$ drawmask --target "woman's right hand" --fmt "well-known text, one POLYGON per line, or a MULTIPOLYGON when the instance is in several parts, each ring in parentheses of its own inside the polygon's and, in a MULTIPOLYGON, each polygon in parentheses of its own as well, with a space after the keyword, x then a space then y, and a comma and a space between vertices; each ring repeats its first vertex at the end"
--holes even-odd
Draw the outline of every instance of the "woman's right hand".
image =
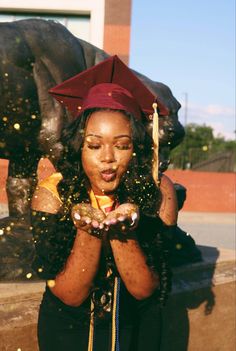
POLYGON ((90 204, 80 203, 82 204, 77 204, 73 206, 71 214, 74 224, 77 229, 81 229, 88 232, 93 235, 94 234, 95 236, 99 236, 99 232, 103 230, 104 226, 103 222, 105 218, 105 216, 103 212, 99 209, 97 209, 93 208, 90 204))

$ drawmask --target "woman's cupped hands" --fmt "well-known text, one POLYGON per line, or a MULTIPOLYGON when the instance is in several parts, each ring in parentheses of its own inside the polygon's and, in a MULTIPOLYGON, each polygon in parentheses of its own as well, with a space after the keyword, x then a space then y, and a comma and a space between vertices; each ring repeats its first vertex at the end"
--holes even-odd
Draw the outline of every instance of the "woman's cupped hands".
POLYGON ((119 206, 114 210, 106 214, 100 209, 93 208, 90 204, 81 203, 73 206, 71 216, 72 214, 72 219, 76 228, 83 230, 96 237, 101 238, 105 238, 114 239, 124 237, 128 237, 134 230, 137 227, 139 219, 139 210, 136 204, 126 203, 119 206))

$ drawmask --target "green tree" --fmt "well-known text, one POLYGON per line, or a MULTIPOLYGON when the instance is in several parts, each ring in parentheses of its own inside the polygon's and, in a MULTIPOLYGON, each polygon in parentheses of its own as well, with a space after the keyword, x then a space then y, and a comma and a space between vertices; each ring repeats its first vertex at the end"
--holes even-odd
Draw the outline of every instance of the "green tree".
POLYGON ((174 168, 186 169, 190 169, 194 165, 199 162, 206 160, 214 154, 221 153, 228 151, 231 152, 235 152, 236 148, 236 142, 232 140, 229 141, 225 140, 223 136, 214 137, 213 131, 212 127, 205 125, 200 125, 192 123, 186 126, 185 130, 186 134, 183 142, 171 152, 171 163, 174 168))

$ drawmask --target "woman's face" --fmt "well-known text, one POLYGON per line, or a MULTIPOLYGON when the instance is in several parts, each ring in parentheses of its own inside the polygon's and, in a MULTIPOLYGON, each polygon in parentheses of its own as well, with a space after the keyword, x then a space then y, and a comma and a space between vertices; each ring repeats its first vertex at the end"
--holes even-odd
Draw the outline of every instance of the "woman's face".
POLYGON ((97 111, 92 113, 86 125, 84 144, 82 150, 82 166, 89 180, 94 193, 98 195, 107 194, 112 194, 118 187, 122 176, 127 169, 128 165, 133 153, 133 147, 130 122, 127 116, 121 112, 113 111, 97 111))

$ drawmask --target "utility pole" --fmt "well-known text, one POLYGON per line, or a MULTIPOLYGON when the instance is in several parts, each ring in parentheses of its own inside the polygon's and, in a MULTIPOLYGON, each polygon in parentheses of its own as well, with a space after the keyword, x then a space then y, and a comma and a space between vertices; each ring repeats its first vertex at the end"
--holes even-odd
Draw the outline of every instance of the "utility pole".
POLYGON ((188 110, 188 93, 186 92, 184 93, 185 101, 185 106, 184 121, 184 125, 186 128, 187 124, 188 110))
MULTIPOLYGON (((187 127, 188 113, 188 94, 186 91, 184 94, 184 112, 184 125, 185 129, 187 127)), ((188 151, 187 149, 186 138, 183 142, 183 152, 182 165, 182 169, 186 169, 187 164, 188 160, 188 151)))

